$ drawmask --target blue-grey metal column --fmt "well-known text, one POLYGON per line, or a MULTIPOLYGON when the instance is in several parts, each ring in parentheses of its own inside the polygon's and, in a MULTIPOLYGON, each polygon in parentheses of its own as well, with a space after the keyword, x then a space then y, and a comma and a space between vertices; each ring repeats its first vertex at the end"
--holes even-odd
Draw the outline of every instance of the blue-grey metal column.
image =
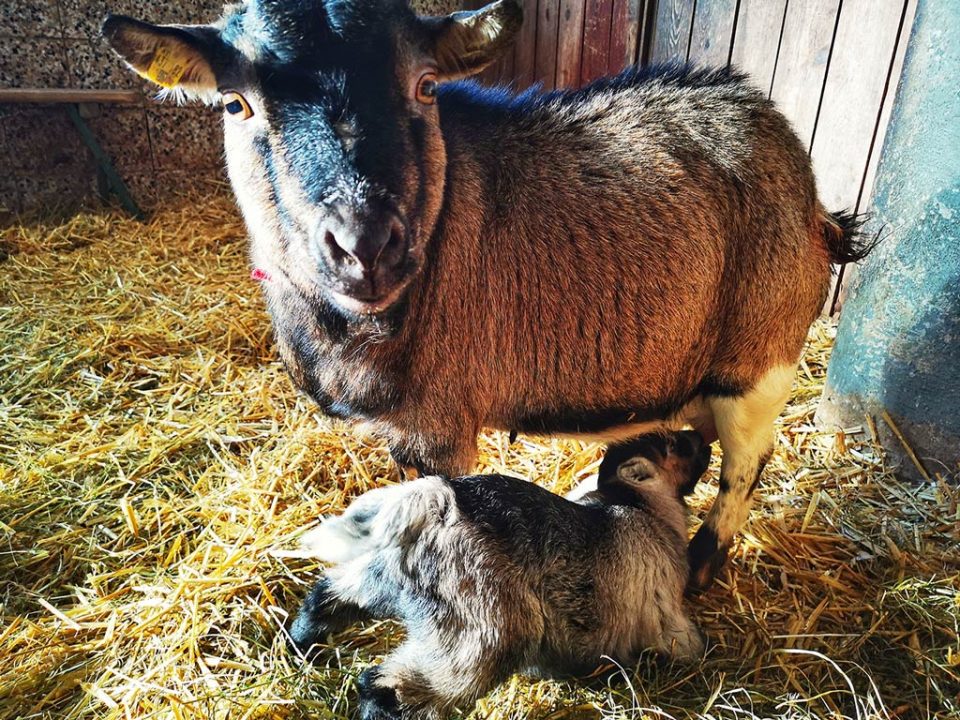
POLYGON ((861 424, 866 413, 875 417, 883 446, 901 462, 904 474, 956 477, 960 463, 960 39, 960 2, 956 0, 919 0, 893 113, 879 165, 872 218, 865 231, 876 232, 883 226, 884 239, 862 265, 845 302, 818 419, 827 424, 861 424), (903 437, 905 444, 882 417, 884 409, 903 437), (919 470, 904 445, 910 445, 926 472, 919 470))

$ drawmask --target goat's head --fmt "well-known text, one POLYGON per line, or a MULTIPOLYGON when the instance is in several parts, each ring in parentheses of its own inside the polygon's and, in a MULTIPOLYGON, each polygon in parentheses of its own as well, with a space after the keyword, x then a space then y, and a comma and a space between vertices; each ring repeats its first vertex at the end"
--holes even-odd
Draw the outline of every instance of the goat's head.
POLYGON ((599 468, 597 482, 598 490, 613 484, 639 489, 641 484, 654 486, 681 499, 693 492, 700 478, 708 467, 712 449, 696 431, 683 431, 675 433, 645 435, 629 441, 610 446, 599 468))
POLYGON ((472 12, 459 12, 443 18, 418 18, 402 0, 251 0, 228 8, 217 24, 196 26, 152 25, 118 15, 107 18, 102 31, 113 48, 135 71, 179 97, 223 104, 226 156, 230 177, 254 241, 254 260, 287 279, 308 297, 326 300, 346 313, 374 314, 393 306, 422 267, 426 243, 435 228, 442 202, 447 160, 436 105, 439 83, 479 72, 509 46, 523 18, 519 0, 502 0, 472 12))

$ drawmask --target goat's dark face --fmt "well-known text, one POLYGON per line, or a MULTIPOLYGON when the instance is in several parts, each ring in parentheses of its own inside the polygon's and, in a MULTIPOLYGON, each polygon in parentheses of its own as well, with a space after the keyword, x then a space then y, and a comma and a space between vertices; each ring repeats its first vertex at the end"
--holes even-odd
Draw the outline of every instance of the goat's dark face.
POLYGON ((517 0, 504 0, 477 11, 440 18, 417 18, 401 0, 251 0, 228 9, 220 22, 210 26, 153 26, 122 17, 108 18, 103 32, 116 51, 139 73, 184 96, 220 101, 224 108, 226 157, 231 180, 253 238, 254 262, 311 299, 326 301, 348 314, 376 314, 395 305, 419 271, 442 205, 446 160, 437 107, 438 82, 479 72, 509 44, 522 19, 517 0))
POLYGON ((711 448, 696 431, 682 431, 677 433, 647 435, 609 447, 598 472, 598 488, 615 483, 637 488, 638 483, 655 481, 662 484, 664 489, 670 489, 680 499, 692 493, 709 464, 711 448))

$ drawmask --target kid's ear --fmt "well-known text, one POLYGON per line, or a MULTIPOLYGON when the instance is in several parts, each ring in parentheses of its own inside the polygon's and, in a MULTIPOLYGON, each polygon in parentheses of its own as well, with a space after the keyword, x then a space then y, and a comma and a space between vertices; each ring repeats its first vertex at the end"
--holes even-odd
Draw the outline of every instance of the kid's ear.
POLYGON ((616 475, 616 479, 622 482, 635 484, 655 477, 658 471, 657 465, 648 458, 641 456, 635 456, 621 463, 617 468, 616 475))
POLYGON ((642 455, 633 453, 630 446, 611 446, 600 465, 597 478, 597 487, 599 488, 606 484, 621 482, 632 483, 637 483, 655 476, 659 469, 653 461, 642 455))
POLYGON ((102 26, 102 34, 114 51, 138 74, 164 88, 182 93, 185 98, 210 101, 218 95, 218 88, 212 60, 216 52, 222 45, 217 29, 211 26, 154 25, 121 15, 109 15, 102 26))

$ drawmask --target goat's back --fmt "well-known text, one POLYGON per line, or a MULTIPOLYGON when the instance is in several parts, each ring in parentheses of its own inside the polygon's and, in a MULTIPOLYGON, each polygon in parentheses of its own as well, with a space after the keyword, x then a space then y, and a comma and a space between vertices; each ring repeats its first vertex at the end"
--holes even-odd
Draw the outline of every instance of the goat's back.
MULTIPOLYGON (((490 566, 504 581, 490 583, 490 587, 517 586, 510 594, 536 598, 543 621, 540 638, 531 636, 526 655, 527 669, 553 675, 584 672, 597 666, 603 654, 627 662, 641 649, 658 645, 663 626, 662 615, 683 613, 682 594, 687 575, 685 536, 652 513, 655 504, 645 502, 641 494, 634 505, 608 506, 570 502, 531 483, 503 476, 475 476, 448 481, 457 499, 458 524, 472 539, 473 552, 497 559, 490 566)), ((510 615, 510 604, 493 602, 498 614, 510 615)))

